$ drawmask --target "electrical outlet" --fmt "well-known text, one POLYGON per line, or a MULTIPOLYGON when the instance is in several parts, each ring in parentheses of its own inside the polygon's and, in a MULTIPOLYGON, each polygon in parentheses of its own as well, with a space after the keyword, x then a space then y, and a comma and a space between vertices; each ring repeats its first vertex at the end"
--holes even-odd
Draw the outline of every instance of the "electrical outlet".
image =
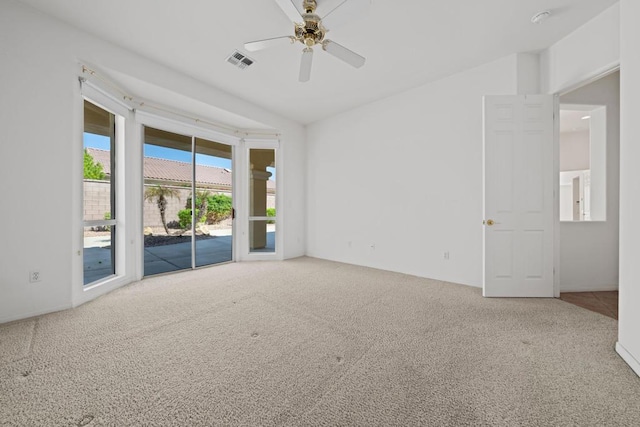
POLYGON ((42 277, 41 274, 42 273, 38 270, 31 270, 29 273, 29 282, 31 283, 40 282, 42 277))
POLYGON ((445 251, 444 254, 444 258, 445 260, 449 260, 450 258, 450 256, 449 251, 445 251))

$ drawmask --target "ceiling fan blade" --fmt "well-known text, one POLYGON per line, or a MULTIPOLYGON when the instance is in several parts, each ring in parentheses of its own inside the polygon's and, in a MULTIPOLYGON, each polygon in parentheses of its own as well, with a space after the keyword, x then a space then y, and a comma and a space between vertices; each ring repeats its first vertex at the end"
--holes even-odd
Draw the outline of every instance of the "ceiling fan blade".
POLYGON ((244 46, 245 50, 253 52, 253 51, 257 51, 286 44, 291 44, 296 40, 291 36, 282 36, 278 37, 249 42, 245 43, 244 46))
POLYGON ((356 68, 359 68, 363 66, 366 60, 364 57, 352 51, 337 43, 330 40, 325 40, 322 44, 323 49, 332 55, 351 65, 356 68))
POLYGON ((296 23, 300 23, 304 22, 303 18, 298 10, 291 0, 275 0, 278 5, 292 22, 296 23))
POLYGON ((308 47, 303 50, 301 61, 299 80, 301 82, 306 82, 310 80, 311 69, 312 65, 313 53, 313 49, 308 47))
POLYGON ((356 17, 365 13, 369 8, 371 4, 371 0, 343 0, 334 8, 325 15, 322 19, 323 25, 330 30, 338 27, 348 22, 352 22, 356 17))

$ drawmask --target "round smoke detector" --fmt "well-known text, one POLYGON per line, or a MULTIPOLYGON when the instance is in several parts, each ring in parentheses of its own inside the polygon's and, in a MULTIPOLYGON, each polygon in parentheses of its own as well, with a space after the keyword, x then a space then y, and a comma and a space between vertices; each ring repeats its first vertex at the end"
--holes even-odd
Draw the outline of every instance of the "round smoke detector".
POLYGON ((548 19, 551 15, 551 12, 547 10, 548 11, 543 11, 536 14, 531 18, 531 22, 535 24, 539 24, 543 22, 548 19))

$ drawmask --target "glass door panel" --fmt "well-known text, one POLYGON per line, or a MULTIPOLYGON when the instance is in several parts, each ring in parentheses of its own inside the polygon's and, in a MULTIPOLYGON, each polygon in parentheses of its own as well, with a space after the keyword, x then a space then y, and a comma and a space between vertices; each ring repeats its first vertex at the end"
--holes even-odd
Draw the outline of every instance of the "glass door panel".
POLYGON ((232 179, 232 147, 203 139, 195 138, 195 185, 196 189, 195 266, 197 267, 224 262, 232 261, 233 218, 232 197, 233 184, 232 179))
POLYGON ((145 126, 144 139, 144 205, 143 209, 144 245, 144 276, 192 268, 192 218, 190 195, 191 195, 193 173, 192 162, 192 137, 181 135, 152 128, 145 126))

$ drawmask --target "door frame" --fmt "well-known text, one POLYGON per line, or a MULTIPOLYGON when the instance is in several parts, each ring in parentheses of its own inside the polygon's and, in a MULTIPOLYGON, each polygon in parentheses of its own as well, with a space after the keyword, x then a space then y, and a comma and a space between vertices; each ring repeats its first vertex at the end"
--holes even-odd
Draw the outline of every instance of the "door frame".
POLYGON ((554 100, 554 175, 554 229, 553 233, 554 245, 554 294, 555 298, 560 298, 560 276, 561 272, 560 263, 560 227, 559 204, 559 181, 560 165, 559 160, 560 120, 559 114, 560 108, 560 97, 568 93, 590 84, 596 81, 620 70, 621 66, 619 60, 605 67, 588 74, 569 81, 562 86, 557 91, 553 92, 554 100))

